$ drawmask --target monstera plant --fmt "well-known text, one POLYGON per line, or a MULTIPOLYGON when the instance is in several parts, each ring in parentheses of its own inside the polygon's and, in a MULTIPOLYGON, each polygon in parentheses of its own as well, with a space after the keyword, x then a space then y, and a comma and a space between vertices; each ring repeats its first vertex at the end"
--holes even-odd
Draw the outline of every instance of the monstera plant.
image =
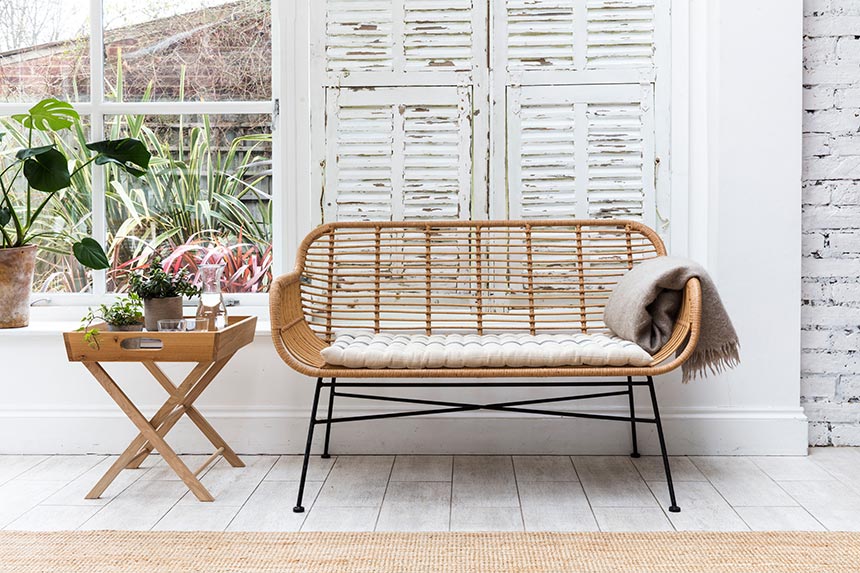
POLYGON ((0 158, 0 328, 25 327, 29 321, 29 296, 32 286, 37 249, 41 240, 63 238, 79 263, 91 269, 106 269, 110 264, 100 243, 91 237, 72 237, 68 231, 40 223, 40 216, 44 217, 46 207, 53 201, 61 200, 64 190, 69 189, 76 175, 93 163, 97 165, 112 163, 137 178, 144 175, 149 165, 150 153, 140 141, 128 138, 87 143, 86 160, 71 160, 55 144, 32 147, 34 133, 39 132, 55 133, 68 130, 79 123, 79 116, 71 104, 51 98, 39 102, 26 113, 11 116, 12 120, 21 124, 26 129, 28 146, 16 150, 13 156, 0 158))

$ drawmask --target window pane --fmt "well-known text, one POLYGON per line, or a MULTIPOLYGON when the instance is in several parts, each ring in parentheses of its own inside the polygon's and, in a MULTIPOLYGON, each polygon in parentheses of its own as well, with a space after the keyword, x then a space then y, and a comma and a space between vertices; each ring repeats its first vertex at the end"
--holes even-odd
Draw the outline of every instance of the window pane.
POLYGON ((121 292, 127 289, 128 272, 148 265, 155 254, 176 267, 188 266, 193 273, 203 261, 226 264, 224 292, 265 292, 271 282, 271 117, 267 115, 151 116, 123 116, 106 117, 107 137, 131 136, 142 140, 153 155, 148 173, 140 180, 107 166, 107 196, 108 254, 113 266, 108 272, 108 291, 121 292))
MULTIPOLYGON (((39 246, 33 287, 35 291, 48 292, 87 292, 91 290, 91 272, 80 265, 70 253, 71 243, 89 235, 91 231, 91 168, 85 168, 74 175, 71 187, 56 192, 53 197, 45 192, 32 190, 30 194, 30 212, 35 212, 42 203, 47 201, 41 214, 36 218, 28 236, 39 236, 29 242, 39 246)), ((6 169, 18 149, 55 144, 74 164, 69 167, 73 170, 87 160, 84 143, 89 141, 89 126, 85 118, 71 129, 57 133, 33 132, 32 143, 28 145, 29 132, 21 124, 8 118, 0 118, 0 132, 6 133, 0 141, 0 172, 6 169)), ((16 212, 23 225, 26 221, 27 203, 27 186, 23 175, 19 174, 14 180, 12 197, 16 212)), ((15 174, 15 168, 3 176, 4 184, 10 184, 15 174)), ((5 228, 9 233, 13 223, 9 223, 5 228)))
POLYGON ((3 0, 0 4, 0 99, 7 101, 23 101, 38 100, 51 96, 70 101, 84 101, 89 99, 89 38, 88 3, 80 0, 3 0))
POLYGON ((271 33, 270 2, 266 0, 105 0, 104 5, 106 55, 105 70, 105 92, 108 99, 130 101, 189 101, 268 100, 271 96, 271 33))

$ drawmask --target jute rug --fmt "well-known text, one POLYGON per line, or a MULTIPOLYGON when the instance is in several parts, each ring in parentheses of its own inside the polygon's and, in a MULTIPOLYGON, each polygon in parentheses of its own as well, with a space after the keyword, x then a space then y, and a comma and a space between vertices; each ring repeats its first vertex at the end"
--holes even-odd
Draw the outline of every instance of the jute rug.
POLYGON ((707 573, 732 572, 828 573, 860 571, 860 534, 844 533, 572 533, 342 533, 64 532, 54 533, 0 532, 0 571, 20 573, 41 572, 131 573, 254 572, 338 573, 393 572, 399 573, 496 572, 550 573, 564 572, 707 573))

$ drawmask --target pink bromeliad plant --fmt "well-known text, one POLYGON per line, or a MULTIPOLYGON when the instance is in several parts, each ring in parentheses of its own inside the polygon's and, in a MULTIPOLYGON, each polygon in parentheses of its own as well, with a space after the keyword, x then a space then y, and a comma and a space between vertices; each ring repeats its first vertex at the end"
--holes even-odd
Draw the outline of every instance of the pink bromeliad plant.
POLYGON ((242 242, 241 237, 238 242, 229 244, 216 237, 193 237, 186 242, 173 248, 169 254, 163 258, 162 265, 166 271, 176 272, 185 267, 194 277, 194 282, 199 282, 199 266, 205 264, 225 264, 223 291, 230 293, 249 293, 266 292, 272 279, 272 249, 269 245, 264 251, 252 244, 242 242))

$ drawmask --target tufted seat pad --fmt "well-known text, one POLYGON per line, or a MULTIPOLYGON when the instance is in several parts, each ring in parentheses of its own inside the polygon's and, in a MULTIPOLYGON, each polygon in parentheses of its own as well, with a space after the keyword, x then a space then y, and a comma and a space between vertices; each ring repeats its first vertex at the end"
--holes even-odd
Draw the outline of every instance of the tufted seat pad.
POLYGON ((638 345, 611 335, 601 334, 484 334, 438 334, 434 335, 375 333, 364 331, 344 331, 337 334, 332 345, 320 352, 328 365, 352 368, 382 368, 405 369, 444 368, 605 366, 647 366, 653 358, 638 345))

